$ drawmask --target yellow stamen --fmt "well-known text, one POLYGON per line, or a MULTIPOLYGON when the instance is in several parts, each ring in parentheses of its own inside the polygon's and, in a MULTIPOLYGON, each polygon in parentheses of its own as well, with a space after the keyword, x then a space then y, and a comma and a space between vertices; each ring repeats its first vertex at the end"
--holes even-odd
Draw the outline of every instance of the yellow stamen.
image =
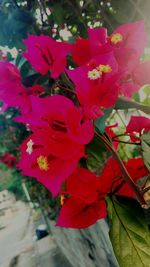
POLYGON ((37 159, 37 163, 40 170, 44 171, 48 171, 49 167, 48 160, 46 156, 40 155, 37 159))
POLYGON ((123 36, 119 33, 116 33, 112 35, 111 38, 111 42, 114 44, 116 44, 122 41, 123 40, 123 36))
POLYGON ((26 151, 28 154, 32 154, 33 150, 34 141, 33 143, 32 139, 30 139, 27 143, 27 147, 26 151))
POLYGON ((88 71, 88 78, 91 80, 95 80, 99 78, 100 78, 102 73, 96 69, 92 69, 94 70, 88 71))
POLYGON ((112 71, 112 70, 111 66, 107 64, 107 65, 100 64, 97 68, 97 70, 103 72, 104 73, 108 73, 112 71))
POLYGON ((60 205, 63 206, 65 202, 65 196, 64 195, 60 195, 60 205))

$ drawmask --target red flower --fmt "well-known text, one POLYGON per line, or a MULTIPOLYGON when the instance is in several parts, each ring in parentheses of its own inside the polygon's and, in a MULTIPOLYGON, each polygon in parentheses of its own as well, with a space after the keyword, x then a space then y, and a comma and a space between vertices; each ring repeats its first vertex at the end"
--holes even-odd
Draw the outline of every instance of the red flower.
POLYGON ((150 84, 150 79, 149 75, 150 67, 150 61, 141 62, 137 54, 130 58, 130 59, 127 65, 127 66, 122 67, 122 71, 120 77, 120 94, 123 95, 124 95, 130 98, 133 94, 133 93, 137 92, 140 88, 142 86, 146 84, 150 84))
POLYGON ((88 29, 88 34, 89 38, 88 39, 80 38, 77 39, 75 44, 73 45, 72 54, 74 60, 76 64, 81 65, 83 65, 87 63, 94 57, 98 55, 106 53, 111 51, 113 49, 108 49, 105 47, 104 46, 107 41, 107 29, 101 27, 101 28, 92 29, 88 29))
POLYGON ((31 108, 30 94, 31 95, 39 95, 44 92, 44 88, 40 85, 37 84, 31 87, 26 88, 21 84, 22 80, 19 70, 16 66, 11 63, 7 62, 0 62, 0 98, 3 102, 3 107, 2 105, 1 111, 3 111, 10 107, 13 107, 18 108, 23 112, 28 112, 31 108))
POLYGON ((43 93, 44 92, 44 88, 40 85, 34 85, 36 86, 26 88, 22 85, 17 83, 11 82, 5 80, 0 83, 0 98, 3 102, 3 107, 2 105, 1 111, 5 111, 7 108, 12 107, 19 108, 23 113, 27 113, 31 110, 32 106, 31 105, 31 101, 30 96, 33 95, 39 95, 43 93))
POLYGON ((35 69, 43 75, 46 74, 50 69, 51 73, 51 77, 54 79, 58 77, 64 70, 66 66, 67 62, 66 61, 66 57, 70 51, 72 46, 64 42, 58 42, 54 40, 48 36, 40 35, 42 36, 36 36, 30 35, 28 39, 24 40, 24 42, 27 47, 27 52, 24 52, 23 55, 31 64, 35 69))
POLYGON ((69 139, 79 144, 86 144, 90 142, 93 137, 94 133, 94 129, 92 123, 88 120, 83 120, 83 115, 80 109, 76 107, 72 101, 64 96, 58 95, 47 97, 45 98, 31 97, 32 107, 32 112, 21 116, 17 117, 17 121, 29 124, 31 129, 36 133, 36 129, 41 129, 41 132, 44 128, 54 133, 57 139, 57 136, 62 138, 64 137, 69 139))
POLYGON ((4 80, 8 82, 19 83, 21 83, 22 80, 19 69, 13 64, 9 62, 5 61, 0 61, 0 84, 3 83, 4 80))
POLYGON ((16 165, 16 157, 8 152, 6 152, 1 156, 0 157, 0 162, 1 162, 6 165, 10 168, 11 168, 16 165))
POLYGON ((37 131, 36 135, 32 135, 26 140, 25 140, 21 146, 21 159, 17 166, 22 170, 22 174, 36 178, 39 182, 43 184, 49 191, 51 191, 54 196, 58 193, 62 184, 69 175, 76 169, 79 159, 84 156, 84 147, 80 145, 76 145, 70 141, 66 140, 56 140, 49 131, 45 131, 42 133, 37 131))
POLYGON ((119 26, 112 34, 109 38, 107 35, 107 30, 104 28, 88 29, 88 39, 83 39, 81 38, 77 39, 75 44, 73 47, 73 58, 75 62, 79 65, 83 65, 90 62, 90 60, 94 57, 99 55, 103 55, 109 52, 113 52, 119 68, 120 79, 119 94, 124 95, 130 98, 133 94, 138 91, 141 86, 145 84, 150 83, 149 74, 148 76, 150 64, 148 62, 140 63, 140 57, 144 50, 147 44, 147 38, 144 25, 144 21, 137 21, 139 22, 130 23, 119 26))
MULTIPOLYGON (((103 196, 105 196, 110 193, 114 192, 119 195, 129 197, 133 197, 135 196, 133 191, 131 187, 122 179, 122 175, 118 163, 115 159, 111 158, 109 158, 99 178, 100 187, 100 191, 103 196)), ((149 173, 146 167, 145 166, 142 158, 132 158, 134 159, 130 159, 125 163, 124 164, 132 179, 135 182, 139 179, 145 176, 149 173)))
POLYGON ((102 218, 106 217, 106 205, 104 200, 100 198, 98 190, 99 185, 97 177, 92 173, 86 169, 79 168, 67 179, 66 184, 66 189, 64 194, 67 196, 61 209, 57 222, 57 226, 67 227, 74 228, 84 228, 88 227, 93 224, 98 220, 102 218))
POLYGON ((150 131, 150 119, 143 116, 131 116, 131 118, 126 128, 126 133, 129 133, 130 135, 131 140, 134 142, 141 140, 139 138, 142 134, 144 132, 150 131))
POLYGON ((141 62, 138 64, 136 64, 133 74, 133 78, 139 86, 139 87, 146 84, 150 84, 150 61, 144 61, 146 62, 141 62))
MULTIPOLYGON (((113 33, 110 37, 109 41, 111 44, 113 46, 117 48, 118 48, 119 53, 119 57, 121 53, 120 52, 125 48, 133 50, 140 56, 144 51, 145 48, 147 44, 147 35, 145 29, 144 21, 138 21, 136 22, 124 24, 118 27, 113 33), (123 49, 119 51, 119 48, 123 49)), ((122 56, 126 61, 125 57, 125 54, 123 54, 122 56)), ((117 49, 114 51, 117 52, 117 49)))
POLYGON ((28 139, 21 148, 22 152, 22 158, 18 166, 23 170, 24 174, 35 177, 49 189, 55 195, 59 192, 62 182, 73 172, 77 165, 80 158, 85 156, 84 149, 84 145, 90 142, 94 134, 93 125, 88 121, 83 121, 82 115, 81 111, 77 108, 71 100, 63 96, 57 95, 45 98, 32 97, 32 112, 28 114, 18 117, 18 121, 28 123, 30 128, 34 133, 32 140, 34 144, 32 148, 32 141, 31 144, 31 154, 30 151, 30 142, 29 145, 29 153, 28 150, 27 145, 28 139), (44 173, 44 177, 38 165, 34 163, 40 155, 49 167, 44 173))
POLYGON ((107 29, 103 28, 89 29, 88 32, 88 39, 83 39, 81 38, 77 39, 75 44, 73 47, 73 58, 75 62, 79 65, 85 64, 91 60, 94 56, 112 51, 114 51, 119 66, 123 66, 125 64, 129 62, 131 56, 135 54, 139 56, 142 54, 147 44, 147 36, 145 30, 144 21, 136 21, 138 22, 124 24, 120 26, 114 31, 110 37, 107 36, 107 29))
MULTIPOLYGON (((59 216, 57 222, 57 226, 67 227, 74 228, 84 228, 88 227, 93 224, 99 219, 106 217, 106 204, 104 198, 109 194, 115 194, 128 197, 134 197, 134 193, 130 187, 122 178, 120 168, 116 160, 111 157, 107 162, 100 176, 97 177, 87 169, 80 168, 76 169, 72 175, 66 180, 65 191, 62 191, 63 199, 62 205, 59 216)), ((148 175, 148 171, 144 165, 142 158, 138 158, 134 159, 130 159, 125 165, 132 179, 136 182, 138 179, 148 175)))
POLYGON ((76 68, 73 70, 67 70, 67 73, 72 80, 75 84, 75 88, 79 102, 83 107, 85 115, 88 118, 96 119, 99 116, 103 114, 101 107, 105 107, 107 108, 114 105, 117 99, 118 95, 118 88, 116 82, 118 78, 117 71, 118 69, 116 61, 112 53, 107 54, 96 57, 88 64, 81 67, 76 68))

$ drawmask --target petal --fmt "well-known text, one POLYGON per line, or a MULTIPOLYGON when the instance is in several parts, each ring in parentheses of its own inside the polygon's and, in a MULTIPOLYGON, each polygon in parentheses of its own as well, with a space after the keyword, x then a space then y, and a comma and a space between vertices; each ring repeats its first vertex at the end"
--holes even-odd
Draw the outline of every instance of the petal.
POLYGON ((73 198, 73 197, 69 199, 68 199, 61 209, 60 212, 57 222, 57 226, 73 228, 80 228, 78 229, 86 228, 93 224, 98 220, 106 217, 107 216, 106 211, 106 204, 104 200, 100 200, 99 202, 96 202, 88 206, 78 198, 73 198))

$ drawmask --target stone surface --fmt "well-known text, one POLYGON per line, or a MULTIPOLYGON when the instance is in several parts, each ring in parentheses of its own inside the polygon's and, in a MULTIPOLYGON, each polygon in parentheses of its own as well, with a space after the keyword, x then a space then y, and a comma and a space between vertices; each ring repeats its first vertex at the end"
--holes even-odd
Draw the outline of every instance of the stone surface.
POLYGON ((108 231, 109 231, 107 223, 105 220, 100 220, 99 222, 85 230, 69 229, 62 228, 54 226, 54 223, 50 222, 52 232, 57 244, 62 251, 73 267, 119 267, 114 255, 113 250, 109 238, 108 231))

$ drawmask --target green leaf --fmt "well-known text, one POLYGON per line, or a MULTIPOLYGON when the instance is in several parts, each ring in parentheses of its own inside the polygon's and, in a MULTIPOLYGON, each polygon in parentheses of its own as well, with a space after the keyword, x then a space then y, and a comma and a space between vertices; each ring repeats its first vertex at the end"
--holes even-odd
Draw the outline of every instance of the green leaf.
POLYGON ((143 155, 144 162, 149 171, 150 171, 150 131, 145 133, 144 133, 141 138, 141 143, 143 155))
POLYGON ((144 105, 140 103, 128 100, 128 99, 121 97, 120 96, 115 106, 115 109, 132 109, 132 108, 140 110, 147 114, 150 114, 150 107, 146 105, 144 105))
POLYGON ((150 93, 150 85, 146 85, 146 87, 145 85, 143 90, 146 95, 149 95, 150 93))
POLYGON ((107 119, 110 115, 112 112, 113 108, 111 107, 112 108, 108 108, 104 110, 104 115, 99 117, 96 121, 95 124, 98 129, 101 133, 104 133, 105 127, 105 123, 107 119))
POLYGON ((96 172, 98 175, 100 171, 104 164, 105 159, 106 161, 107 155, 106 148, 104 144, 98 137, 94 137, 92 141, 86 146, 86 152, 88 156, 86 162, 88 168, 93 171, 97 171, 96 172))
POLYGON ((150 234, 145 218, 144 213, 137 201, 126 198, 118 199, 114 197, 112 199, 108 198, 108 213, 111 220, 110 237, 114 251, 120 267, 150 267, 150 234))
POLYGON ((62 6, 62 5, 59 4, 61 3, 56 3, 52 6, 53 12, 52 13, 54 21, 55 21, 55 23, 59 25, 60 27, 63 22, 64 10, 62 6))

